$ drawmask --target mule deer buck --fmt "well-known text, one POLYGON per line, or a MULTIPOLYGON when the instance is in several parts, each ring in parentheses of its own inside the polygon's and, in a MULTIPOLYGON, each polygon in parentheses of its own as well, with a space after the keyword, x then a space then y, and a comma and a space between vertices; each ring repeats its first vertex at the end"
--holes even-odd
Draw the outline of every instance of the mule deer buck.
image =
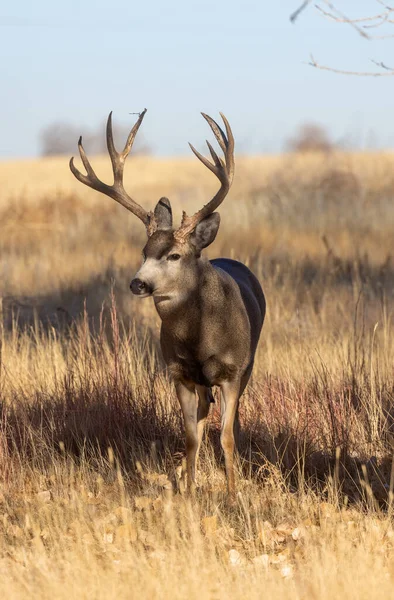
POLYGON ((224 160, 218 156, 211 144, 207 142, 213 162, 208 160, 190 145, 195 155, 220 180, 220 189, 210 201, 191 217, 184 213, 179 229, 173 229, 171 204, 167 198, 161 198, 152 212, 147 212, 128 195, 123 186, 124 165, 145 114, 146 108, 140 115, 130 133, 123 151, 119 153, 115 149, 112 132, 112 112, 108 118, 106 136, 114 177, 113 185, 106 184, 98 179, 86 155, 80 137, 78 145, 80 156, 87 174, 82 174, 70 159, 70 170, 80 182, 116 200, 141 220, 146 228, 148 240, 143 250, 143 263, 131 283, 131 291, 141 298, 152 297, 162 322, 160 340, 163 355, 173 379, 183 414, 186 438, 187 482, 189 490, 194 488, 196 464, 212 396, 211 386, 219 386, 221 391, 221 443, 224 453, 228 493, 232 500, 235 496, 234 459, 235 438, 239 429, 238 404, 251 374, 254 357, 265 315, 265 300, 259 281, 246 266, 234 260, 223 258, 208 261, 200 253, 215 240, 221 219, 216 211, 229 191, 234 176, 234 139, 228 120, 221 114, 227 133, 210 117, 202 112, 224 154, 224 160))

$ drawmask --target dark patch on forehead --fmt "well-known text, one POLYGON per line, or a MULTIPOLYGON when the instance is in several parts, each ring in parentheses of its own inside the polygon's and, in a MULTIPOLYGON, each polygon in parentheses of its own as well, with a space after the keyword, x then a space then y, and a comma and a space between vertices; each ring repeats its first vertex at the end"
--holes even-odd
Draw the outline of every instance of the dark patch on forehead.
POLYGON ((159 230, 152 234, 145 246, 143 251, 146 258, 154 258, 158 260, 162 258, 166 254, 170 251, 175 242, 173 232, 170 230, 159 230))

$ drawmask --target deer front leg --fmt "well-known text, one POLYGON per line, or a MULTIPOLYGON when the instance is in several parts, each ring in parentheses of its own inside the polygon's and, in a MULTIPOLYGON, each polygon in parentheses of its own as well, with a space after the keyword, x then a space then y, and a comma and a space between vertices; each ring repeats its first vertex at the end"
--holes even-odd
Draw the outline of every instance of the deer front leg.
POLYGON ((187 488, 189 492, 195 488, 195 468, 198 445, 197 424, 197 405, 195 391, 195 385, 191 382, 187 382, 177 381, 175 384, 177 396, 180 403, 184 419, 186 439, 186 452, 187 474, 187 488))
POLYGON ((222 407, 221 424, 221 445, 224 453, 228 494, 231 501, 235 500, 235 485, 234 462, 234 453, 235 445, 234 428, 237 418, 238 405, 239 401, 240 383, 238 380, 221 384, 222 407))
POLYGON ((197 468, 197 464, 198 458, 203 436, 206 420, 209 412, 211 400, 211 396, 212 392, 206 386, 197 385, 196 388, 198 396, 197 421, 197 431, 198 443, 196 455, 196 461, 195 468, 197 468))

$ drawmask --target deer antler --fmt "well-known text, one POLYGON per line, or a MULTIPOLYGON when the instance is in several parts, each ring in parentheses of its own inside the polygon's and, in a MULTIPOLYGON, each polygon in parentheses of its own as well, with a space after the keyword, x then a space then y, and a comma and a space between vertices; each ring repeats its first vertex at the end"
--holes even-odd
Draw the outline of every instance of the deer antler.
POLYGON ((197 157, 208 169, 214 173, 221 183, 221 187, 212 200, 196 213, 190 217, 183 212, 181 225, 173 236, 180 242, 185 242, 188 236, 192 233, 199 222, 216 210, 223 201, 227 194, 231 186, 234 174, 234 138, 229 123, 224 115, 220 113, 226 129, 226 134, 214 120, 206 114, 201 113, 210 126, 224 154, 224 160, 218 156, 209 142, 206 142, 214 164, 213 164, 201 154, 190 144, 191 149, 197 157))
POLYGON ((82 136, 79 138, 78 147, 81 159, 88 175, 83 174, 75 167, 73 156, 70 160, 69 166, 74 176, 82 183, 112 198, 130 211, 142 221, 146 228, 149 237, 157 228, 157 224, 153 213, 146 211, 127 194, 123 186, 123 174, 125 161, 131 150, 137 133, 144 117, 147 109, 144 109, 130 132, 124 148, 120 153, 116 151, 113 139, 112 126, 112 111, 108 117, 106 131, 106 137, 108 152, 111 160, 114 178, 114 185, 107 185, 98 178, 90 164, 82 144, 82 136))

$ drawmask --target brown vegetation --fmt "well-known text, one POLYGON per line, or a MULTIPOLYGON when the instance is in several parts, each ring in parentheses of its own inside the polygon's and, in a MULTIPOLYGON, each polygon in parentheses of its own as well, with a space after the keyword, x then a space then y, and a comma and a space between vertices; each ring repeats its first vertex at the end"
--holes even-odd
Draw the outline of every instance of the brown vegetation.
MULTIPOLYGON (((236 510, 226 508, 217 404, 213 408, 201 459, 198 496, 190 501, 183 495, 182 422, 176 399, 158 350, 158 320, 150 301, 138 301, 127 289, 139 262, 145 229, 121 207, 75 183, 64 159, 0 164, 0 293, 2 300, 0 363, 0 596, 8 598, 133 597, 212 598, 276 596, 282 598, 352 598, 389 596, 393 586, 392 463, 394 380, 393 304, 394 286, 394 157, 389 154, 332 154, 238 159, 233 189, 222 210, 222 226, 209 255, 234 257, 249 264, 263 284, 268 308, 253 378, 242 402, 243 437, 238 469, 240 493, 236 510)), ((178 220, 183 207, 190 215, 210 196, 215 182, 193 159, 173 161, 136 157, 127 168, 135 198, 150 208, 162 194, 170 197, 178 220)), ((108 165, 100 159, 94 162, 100 176, 108 175, 108 165)))

